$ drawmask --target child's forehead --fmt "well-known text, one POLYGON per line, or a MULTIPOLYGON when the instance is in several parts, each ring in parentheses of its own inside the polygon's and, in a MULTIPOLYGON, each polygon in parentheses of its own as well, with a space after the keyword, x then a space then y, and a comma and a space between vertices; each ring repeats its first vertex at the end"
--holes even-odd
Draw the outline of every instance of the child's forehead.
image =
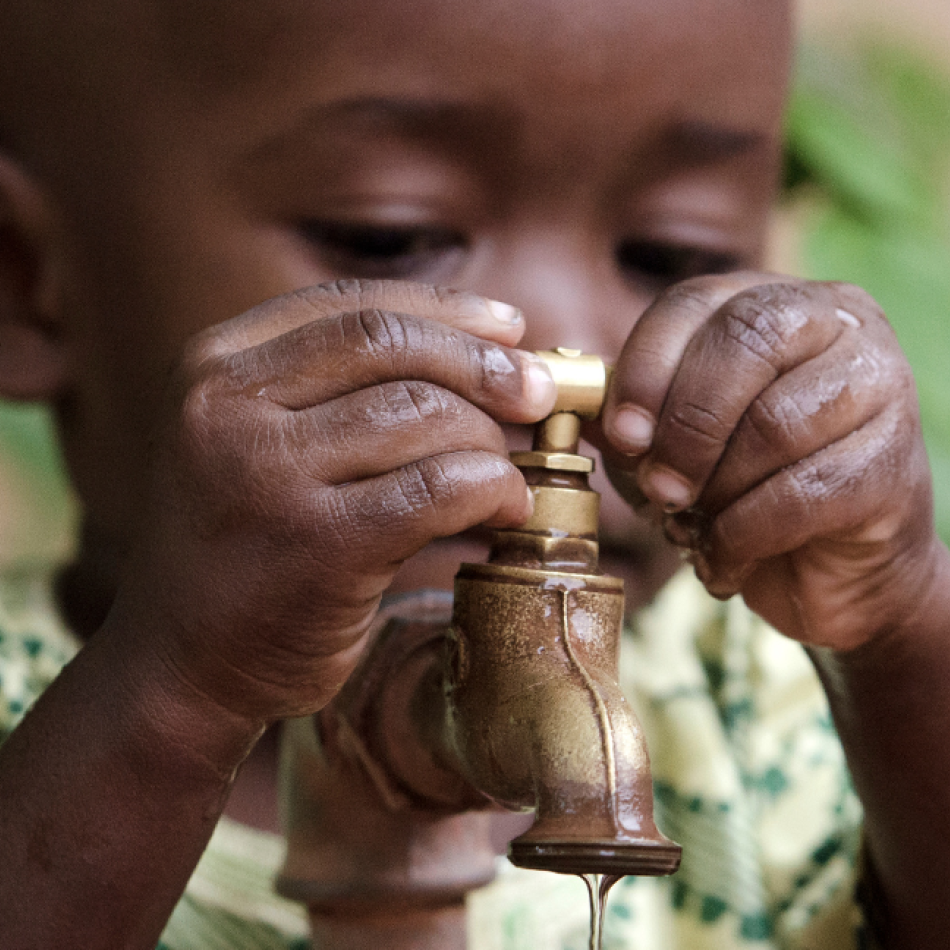
POLYGON ((532 0, 278 0, 237 4, 220 0, 163 0, 160 22, 165 58, 191 82, 192 100, 207 113, 218 107, 216 92, 238 109, 251 100, 256 118, 276 116, 331 102, 370 98, 516 100, 518 108, 536 112, 572 112, 577 119, 621 107, 640 96, 653 98, 655 112, 681 113, 688 98, 691 110, 732 126, 739 120, 776 130, 784 90, 790 15, 787 0, 532 0))
POLYGON ((376 75, 382 82, 412 72, 467 77, 476 82, 504 72, 505 63, 547 63, 549 76, 560 73, 577 83, 609 82, 619 63, 638 64, 676 86, 685 65, 714 74, 737 64, 782 71, 789 17, 789 0, 512 0, 166 0, 142 0, 131 5, 120 0, 79 0, 65 7, 56 0, 7 0, 0 15, 0 59, 0 110, 35 116, 44 112, 18 100, 30 86, 34 104, 38 96, 56 101, 98 98, 110 108, 128 90, 143 91, 164 86, 185 104, 176 80, 184 79, 196 100, 214 105, 217 91, 259 96, 305 74, 304 81, 332 82, 376 75))
MULTIPOLYGON (((403 69, 454 64, 458 70, 477 68, 506 54, 521 57, 527 52, 556 56, 561 66, 575 70, 586 65, 591 72, 608 70, 615 57, 647 61, 662 47, 690 48, 695 57, 716 59, 716 42, 726 42, 733 54, 750 61, 777 44, 784 46, 789 22, 789 2, 782 0, 575 0, 387 0, 262 0, 236 3, 225 0, 158 0, 156 20, 166 52, 178 65, 227 83, 285 71, 289 62, 320 59, 345 51, 347 58, 334 60, 335 71, 358 72, 374 67, 384 71, 397 61, 403 69), (460 49, 467 53, 460 61, 456 56, 460 49)), ((667 61, 657 57, 651 65, 662 70, 667 61)))

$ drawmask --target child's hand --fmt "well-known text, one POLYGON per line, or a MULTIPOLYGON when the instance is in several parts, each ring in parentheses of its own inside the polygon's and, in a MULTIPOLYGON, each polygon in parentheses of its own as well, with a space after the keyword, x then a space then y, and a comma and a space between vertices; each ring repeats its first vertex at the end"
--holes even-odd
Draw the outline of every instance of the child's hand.
POLYGON ((670 289, 646 312, 629 337, 614 376, 604 417, 608 471, 619 490, 634 504, 648 503, 663 519, 670 540, 689 549, 700 580, 719 598, 740 592, 751 607, 784 633, 811 645, 849 649, 910 616, 931 573, 936 546, 932 520, 931 486, 910 370, 880 309, 864 292, 846 285, 783 280, 772 275, 744 273, 694 280, 670 289))
POLYGON ((276 299, 195 338, 176 373, 152 461, 152 494, 117 609, 123 624, 145 629, 158 655, 182 681, 238 715, 270 719, 304 714, 325 705, 352 671, 380 599, 401 563, 431 541, 482 524, 519 525, 531 511, 523 476, 510 464, 499 422, 530 423, 546 416, 554 402, 554 384, 540 359, 512 348, 525 328, 517 310, 466 294, 403 283, 350 281, 319 286, 276 299))

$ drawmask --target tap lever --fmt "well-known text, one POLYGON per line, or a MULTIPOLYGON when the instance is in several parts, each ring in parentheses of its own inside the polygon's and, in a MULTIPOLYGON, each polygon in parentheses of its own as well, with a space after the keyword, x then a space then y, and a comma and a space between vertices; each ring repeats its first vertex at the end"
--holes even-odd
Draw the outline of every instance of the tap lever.
POLYGON ((579 349, 559 348, 553 351, 538 351, 537 355, 546 363, 555 381, 558 395, 552 413, 536 426, 532 451, 511 453, 511 462, 522 468, 536 468, 567 472, 590 473, 594 467, 593 459, 577 454, 582 420, 594 420, 600 413, 605 399, 610 370, 600 357, 584 354, 579 349))
POLYGON ((608 385, 610 370, 600 357, 574 349, 561 347, 551 351, 540 351, 536 353, 546 364, 554 379, 557 389, 557 398, 551 414, 570 413, 583 420, 592 420, 598 417, 602 409, 608 385))

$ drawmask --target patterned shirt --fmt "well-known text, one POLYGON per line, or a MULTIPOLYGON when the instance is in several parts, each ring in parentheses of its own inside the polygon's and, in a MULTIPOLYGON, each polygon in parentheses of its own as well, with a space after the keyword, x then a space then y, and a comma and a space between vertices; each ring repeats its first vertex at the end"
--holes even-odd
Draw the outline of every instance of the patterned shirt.
MULTIPOLYGON (((735 600, 723 605, 709 598, 689 572, 674 579, 627 636, 622 654, 622 679, 648 737, 655 784, 658 826, 684 847, 681 869, 671 878, 623 878, 610 893, 604 928, 604 950, 857 950, 863 946, 854 894, 862 815, 817 677, 800 647, 776 634, 735 600)), ((222 819, 161 939, 160 950, 303 950, 308 946, 306 912, 273 892, 273 880, 284 858, 279 838, 222 819)), ((468 933, 470 950, 585 950, 589 932, 587 888, 578 878, 516 869, 501 860, 496 882, 469 897, 468 933)), ((53 610, 48 578, 33 573, 0 575, 0 737, 6 735, 79 647, 53 610)))

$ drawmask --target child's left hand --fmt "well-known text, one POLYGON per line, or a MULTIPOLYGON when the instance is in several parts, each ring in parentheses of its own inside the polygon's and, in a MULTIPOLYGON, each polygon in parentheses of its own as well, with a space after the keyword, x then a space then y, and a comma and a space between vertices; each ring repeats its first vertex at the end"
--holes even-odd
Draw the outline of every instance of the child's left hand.
POLYGON ((662 518, 670 541, 689 549, 698 575, 711 593, 720 598, 741 592, 749 606, 780 630, 808 645, 850 650, 910 617, 933 570, 938 545, 933 527, 931 485, 911 371, 882 312, 866 293, 849 285, 798 281, 755 272, 700 278, 672 287, 647 310, 628 338, 614 374, 603 419, 606 467, 616 487, 631 503, 649 506, 662 518))

